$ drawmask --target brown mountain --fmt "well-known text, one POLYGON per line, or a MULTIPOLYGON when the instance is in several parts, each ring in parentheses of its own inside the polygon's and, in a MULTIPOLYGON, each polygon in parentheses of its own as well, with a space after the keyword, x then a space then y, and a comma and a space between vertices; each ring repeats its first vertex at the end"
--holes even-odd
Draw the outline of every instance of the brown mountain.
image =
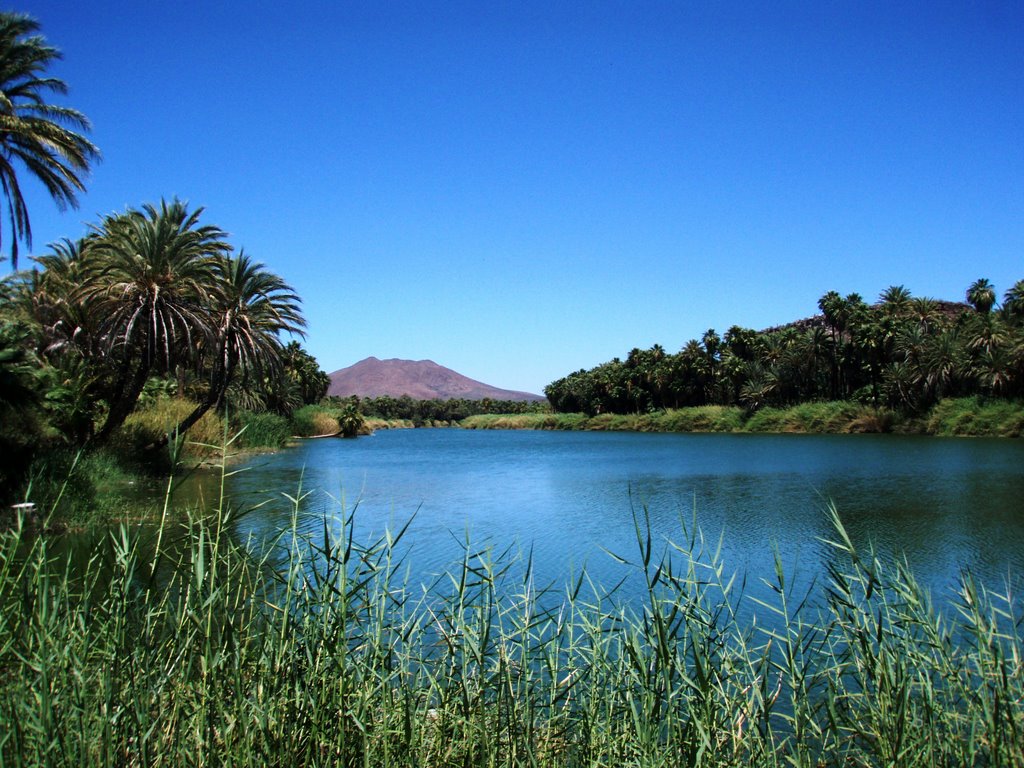
POLYGON ((328 396, 342 396, 376 397, 386 395, 394 397, 406 395, 419 400, 437 399, 441 400, 456 399, 480 400, 487 398, 495 400, 544 400, 543 396, 530 393, 500 389, 469 378, 429 360, 416 361, 396 359, 381 360, 375 357, 369 357, 353 365, 330 374, 331 383, 328 392, 328 396))

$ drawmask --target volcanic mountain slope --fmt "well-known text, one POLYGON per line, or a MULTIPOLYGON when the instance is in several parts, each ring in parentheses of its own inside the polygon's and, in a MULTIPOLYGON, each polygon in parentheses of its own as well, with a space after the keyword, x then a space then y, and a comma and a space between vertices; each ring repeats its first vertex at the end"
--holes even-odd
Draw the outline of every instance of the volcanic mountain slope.
POLYGON ((416 361, 396 359, 381 360, 375 357, 369 357, 353 365, 330 374, 331 384, 328 391, 329 396, 345 396, 373 397, 386 396, 399 397, 405 395, 422 400, 436 399, 440 400, 457 399, 480 400, 487 398, 495 400, 519 400, 523 401, 544 400, 543 396, 530 393, 500 389, 469 378, 429 360, 416 361))

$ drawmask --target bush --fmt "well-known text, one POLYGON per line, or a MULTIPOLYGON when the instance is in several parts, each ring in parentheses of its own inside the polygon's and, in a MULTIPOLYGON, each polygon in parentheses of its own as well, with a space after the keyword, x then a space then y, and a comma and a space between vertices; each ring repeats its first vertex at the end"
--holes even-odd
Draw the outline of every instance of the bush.
POLYGON ((233 430, 241 432, 238 443, 241 448, 281 448, 287 445, 291 437, 291 424, 287 418, 274 413, 258 413, 246 411, 238 411, 232 419, 233 430))
POLYGON ((742 429, 742 410, 734 406, 707 405, 701 406, 668 410, 659 418, 659 423, 665 431, 692 432, 734 432, 742 429))
POLYGON ((305 406, 294 411, 291 416, 291 428, 294 435, 302 437, 308 437, 331 434, 337 434, 341 429, 338 418, 338 409, 326 407, 314 404, 305 406))
MULTIPOLYGON (((165 396, 159 396, 151 400, 131 414, 126 420, 114 442, 123 450, 135 452, 165 436, 196 408, 197 403, 189 399, 165 396)), ((208 456, 217 452, 224 439, 225 425, 222 417, 213 410, 207 412, 185 434, 184 449, 187 454, 197 456, 208 456)))
POLYGON ((111 450, 75 450, 65 448, 41 452, 29 467, 29 480, 22 499, 35 504, 35 523, 60 528, 68 526, 76 528, 108 523, 125 513, 128 507, 129 486, 140 476, 111 450))
POLYGON ((1024 435, 1024 404, 1019 402, 975 397, 945 399, 937 403, 925 419, 925 429, 929 434, 949 436, 961 435, 984 436, 1017 437, 1024 435))

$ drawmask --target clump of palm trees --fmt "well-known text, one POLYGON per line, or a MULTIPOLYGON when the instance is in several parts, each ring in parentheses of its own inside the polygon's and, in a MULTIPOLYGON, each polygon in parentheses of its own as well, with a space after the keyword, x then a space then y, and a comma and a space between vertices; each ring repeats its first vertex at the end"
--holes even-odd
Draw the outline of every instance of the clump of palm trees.
MULTIPOLYGON (((13 274, 0 283, 0 447, 7 456, 27 456, 39 442, 54 441, 78 445, 108 442, 136 409, 144 392, 171 388, 196 404, 167 434, 182 434, 212 409, 220 409, 230 400, 252 410, 286 411, 322 397, 329 379, 296 341, 284 346, 282 335, 302 335, 304 326, 299 297, 287 283, 242 252, 235 255, 224 231, 201 221, 203 211, 175 199, 106 216, 81 239, 53 243, 31 272, 13 274)), ((90 124, 81 111, 47 102, 47 97, 66 94, 66 84, 46 71, 61 55, 40 36, 38 22, 24 15, 0 11, 0 184, 8 214, 0 236, 9 238, 12 266, 17 267, 19 240, 31 247, 31 228, 20 176, 40 181, 60 208, 76 206, 86 175, 100 153, 84 135, 90 124)))
POLYGON ((189 394, 197 405, 170 433, 183 433, 208 411, 223 406, 233 386, 247 389, 249 407, 273 405, 280 389, 304 385, 310 390, 297 400, 322 396, 326 378, 321 374, 317 381, 292 383, 286 370, 288 358, 302 359, 294 347, 285 347, 282 334, 302 335, 305 325, 298 296, 286 282, 244 253, 234 254, 223 230, 201 222, 203 209, 192 210, 176 199, 108 216, 76 242, 64 241, 51 247, 51 252, 35 259, 39 268, 16 279, 9 315, 33 330, 32 354, 51 371, 61 390, 72 390, 80 396, 65 405, 59 424, 70 425, 66 437, 73 442, 106 442, 135 409, 148 382, 157 377, 177 382, 179 394, 189 394))
POLYGON ((996 288, 986 279, 978 279, 967 288, 964 303, 943 302, 913 295, 901 285, 884 290, 875 304, 868 304, 859 294, 826 293, 818 302, 819 315, 809 320, 761 332, 733 325, 722 337, 712 329, 671 355, 658 344, 647 350, 633 349, 624 361, 618 358, 588 370, 577 371, 550 384, 544 391, 555 410, 563 412, 608 413, 639 413, 682 406, 739 405, 751 411, 766 406, 787 406, 809 401, 848 400, 918 412, 945 398, 978 395, 1008 399, 1024 397, 1024 279, 1012 285, 998 305, 996 288))

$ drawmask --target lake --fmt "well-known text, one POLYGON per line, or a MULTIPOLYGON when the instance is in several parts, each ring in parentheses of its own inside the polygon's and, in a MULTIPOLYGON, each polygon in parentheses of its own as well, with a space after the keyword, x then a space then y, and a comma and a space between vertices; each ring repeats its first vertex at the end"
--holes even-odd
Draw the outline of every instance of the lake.
MULTIPOLYGON (((272 537, 290 524, 293 504, 285 497, 303 491, 297 526, 307 532, 321 531, 325 517, 336 529, 343 511, 356 506, 357 537, 365 538, 402 525, 415 514, 406 539, 413 578, 427 579, 459 561, 467 539, 476 550, 531 552, 538 581, 563 583, 585 566, 592 578, 609 585, 630 571, 608 553, 635 560, 638 551, 634 515, 648 515, 655 542, 685 542, 684 528, 696 526, 713 545, 721 541, 725 570, 747 575, 753 584, 772 574, 774 551, 797 584, 821 583, 835 550, 823 541, 835 536, 825 508, 833 501, 854 542, 887 558, 905 557, 917 579, 941 598, 966 567, 995 589, 1024 572, 1024 442, 992 439, 961 439, 884 435, 719 435, 418 429, 386 431, 355 440, 325 439, 304 441, 292 449, 248 460, 227 482, 235 504, 263 505, 240 518, 234 532, 239 539, 272 537)), ((199 475, 182 488, 183 496, 214 495, 214 478, 199 475)))

